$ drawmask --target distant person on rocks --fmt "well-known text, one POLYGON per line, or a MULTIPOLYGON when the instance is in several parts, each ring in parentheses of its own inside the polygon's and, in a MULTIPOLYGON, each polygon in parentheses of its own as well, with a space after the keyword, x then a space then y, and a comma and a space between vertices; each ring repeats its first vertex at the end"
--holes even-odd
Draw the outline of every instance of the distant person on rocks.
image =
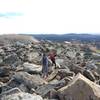
POLYGON ((46 79, 48 76, 48 59, 46 53, 43 53, 42 62, 42 77, 46 79))
POLYGON ((49 58, 52 62, 52 67, 54 64, 56 69, 56 61, 55 60, 56 54, 53 50, 51 53, 50 51, 49 58))

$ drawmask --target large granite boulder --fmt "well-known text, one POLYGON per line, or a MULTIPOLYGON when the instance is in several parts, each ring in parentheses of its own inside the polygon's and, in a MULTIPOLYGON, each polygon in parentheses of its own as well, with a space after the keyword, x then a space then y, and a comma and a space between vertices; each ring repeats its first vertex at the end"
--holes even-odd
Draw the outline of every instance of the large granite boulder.
POLYGON ((41 96, 37 95, 35 95, 23 92, 19 89, 18 88, 14 88, 10 90, 5 92, 6 93, 2 93, 0 96, 0 100, 43 100, 41 96))
POLYGON ((27 60, 30 62, 37 63, 40 59, 42 57, 40 57, 38 52, 34 51, 30 52, 27 54, 27 60))
POLYGON ((87 79, 87 78, 80 74, 79 74, 73 79, 74 80, 70 82, 72 83, 68 83, 70 84, 58 90, 58 93, 60 100, 100 100, 100 86, 87 79))
POLYGON ((4 64, 12 66, 14 68, 16 68, 20 63, 21 65, 21 60, 19 58, 16 53, 13 53, 5 57, 4 61, 3 59, 4 64))
POLYGON ((23 64, 23 69, 25 72, 34 73, 32 74, 37 73, 41 72, 42 68, 42 66, 41 65, 37 65, 32 63, 29 63, 27 62, 23 64))
POLYGON ((22 83, 30 89, 33 88, 37 88, 37 87, 46 83, 46 81, 42 79, 39 75, 31 75, 26 72, 17 72, 13 77, 12 79, 20 84, 22 84, 22 83))

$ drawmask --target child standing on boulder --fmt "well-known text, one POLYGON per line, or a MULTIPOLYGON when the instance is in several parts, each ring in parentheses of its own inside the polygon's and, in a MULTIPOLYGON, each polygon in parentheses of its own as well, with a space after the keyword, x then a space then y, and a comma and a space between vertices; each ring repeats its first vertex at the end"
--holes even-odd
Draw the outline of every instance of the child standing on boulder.
POLYGON ((43 78, 45 78, 46 79, 48 75, 48 59, 45 52, 44 54, 43 52, 42 63, 42 74, 43 78))
POLYGON ((55 67, 56 69, 56 61, 55 60, 56 54, 53 50, 51 53, 50 51, 49 58, 52 62, 52 67, 54 63, 55 67))

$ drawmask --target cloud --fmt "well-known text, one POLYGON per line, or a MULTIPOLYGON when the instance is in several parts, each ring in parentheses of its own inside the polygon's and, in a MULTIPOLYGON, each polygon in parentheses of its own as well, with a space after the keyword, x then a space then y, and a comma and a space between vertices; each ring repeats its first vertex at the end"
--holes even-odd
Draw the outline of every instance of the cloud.
POLYGON ((19 16, 23 16, 23 14, 22 13, 12 12, 9 12, 5 13, 0 13, 0 17, 7 18, 9 18, 19 16))

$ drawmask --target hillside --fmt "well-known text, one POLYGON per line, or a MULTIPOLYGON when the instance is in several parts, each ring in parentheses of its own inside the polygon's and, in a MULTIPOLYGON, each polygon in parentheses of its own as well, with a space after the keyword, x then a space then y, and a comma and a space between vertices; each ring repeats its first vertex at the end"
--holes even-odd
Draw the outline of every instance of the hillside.
POLYGON ((8 44, 9 43, 10 44, 18 42, 24 43, 28 44, 26 43, 34 42, 38 42, 38 40, 31 36, 25 35, 20 35, 14 34, 10 34, 8 35, 0 35, 0 44, 8 44))
POLYGON ((86 42, 98 41, 97 42, 99 41, 100 43, 100 35, 96 35, 86 34, 65 34, 61 35, 51 34, 37 34, 33 35, 33 34, 31 35, 38 39, 48 40, 55 41, 60 41, 60 42, 64 41, 68 40, 66 41, 78 40, 83 42, 87 41, 86 42))

